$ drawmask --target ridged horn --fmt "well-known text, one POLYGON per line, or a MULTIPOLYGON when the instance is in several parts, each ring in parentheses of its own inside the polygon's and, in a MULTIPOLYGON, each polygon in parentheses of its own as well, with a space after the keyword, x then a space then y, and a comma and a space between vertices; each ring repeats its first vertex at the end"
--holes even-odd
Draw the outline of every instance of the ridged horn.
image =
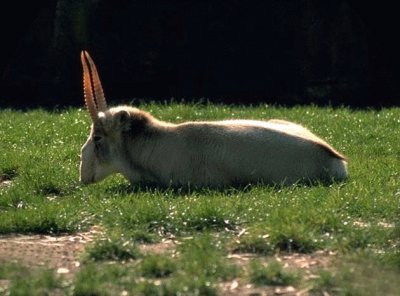
POLYGON ((89 68, 85 58, 85 51, 81 51, 81 61, 83 69, 83 86, 85 103, 88 110, 91 118, 93 122, 96 122, 98 118, 98 114, 96 105, 93 92, 91 76, 89 68))
POLYGON ((95 98, 97 104, 98 110, 99 111, 105 112, 107 109, 107 105, 102 86, 96 66, 92 59, 88 53, 88 52, 84 51, 86 57, 89 63, 92 77, 93 87, 95 98))

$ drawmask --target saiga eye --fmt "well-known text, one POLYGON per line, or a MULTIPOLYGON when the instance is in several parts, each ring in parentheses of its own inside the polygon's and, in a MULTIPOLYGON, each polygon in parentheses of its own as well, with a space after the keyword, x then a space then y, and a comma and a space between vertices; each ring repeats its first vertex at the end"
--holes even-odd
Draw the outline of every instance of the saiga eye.
POLYGON ((102 138, 101 136, 96 135, 94 136, 93 137, 94 142, 98 143, 102 138))

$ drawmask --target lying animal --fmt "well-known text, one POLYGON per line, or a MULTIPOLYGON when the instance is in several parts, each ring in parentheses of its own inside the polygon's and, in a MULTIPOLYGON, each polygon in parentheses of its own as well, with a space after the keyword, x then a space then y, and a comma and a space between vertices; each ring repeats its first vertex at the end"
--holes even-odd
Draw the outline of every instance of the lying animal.
POLYGON ((258 183, 290 185, 300 181, 343 181, 348 175, 346 158, 327 143, 303 127, 294 123, 282 120, 257 121, 253 120, 235 120, 192 122, 177 124, 169 123, 158 120, 148 113, 133 107, 123 106, 108 109, 96 67, 88 53, 83 50, 81 57, 83 72, 85 102, 92 120, 91 133, 81 150, 80 181, 85 184, 99 181, 114 173, 121 173, 133 184, 143 184, 164 187, 176 187, 185 186, 218 188, 258 183))

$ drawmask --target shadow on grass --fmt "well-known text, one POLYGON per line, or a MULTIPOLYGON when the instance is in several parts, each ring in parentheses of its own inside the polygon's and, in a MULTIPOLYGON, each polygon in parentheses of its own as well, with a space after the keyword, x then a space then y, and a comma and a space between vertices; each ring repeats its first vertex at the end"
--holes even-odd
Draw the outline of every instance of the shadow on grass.
POLYGON ((346 183, 342 182, 340 183, 332 181, 333 182, 298 182, 292 185, 274 184, 267 184, 260 182, 253 184, 236 184, 232 186, 224 187, 197 187, 188 185, 178 186, 162 186, 155 184, 147 184, 143 183, 132 185, 128 183, 120 183, 109 186, 106 190, 107 193, 112 194, 137 194, 146 193, 161 194, 170 197, 179 197, 193 194, 204 195, 208 195, 214 193, 223 194, 228 196, 232 195, 236 195, 239 193, 247 193, 258 188, 262 188, 277 192, 286 189, 293 190, 302 188, 321 187, 328 187, 337 184, 343 187, 346 183))
POLYGON ((18 173, 19 168, 17 167, 7 167, 5 168, 1 168, 0 171, 0 182, 9 181, 11 181, 19 175, 19 171, 18 173))

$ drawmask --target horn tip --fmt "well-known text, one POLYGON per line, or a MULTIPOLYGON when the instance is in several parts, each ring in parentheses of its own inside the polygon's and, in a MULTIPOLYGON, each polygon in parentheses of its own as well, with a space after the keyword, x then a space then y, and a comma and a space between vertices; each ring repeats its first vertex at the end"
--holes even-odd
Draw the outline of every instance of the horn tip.
POLYGON ((81 61, 83 62, 85 58, 85 52, 83 49, 81 52, 80 58, 81 56, 81 61))
POLYGON ((89 53, 85 50, 83 49, 81 52, 81 58, 85 58, 85 56, 88 60, 90 57, 89 53))
POLYGON ((89 58, 90 60, 90 56, 89 53, 85 50, 83 50, 84 54, 88 60, 89 58))

